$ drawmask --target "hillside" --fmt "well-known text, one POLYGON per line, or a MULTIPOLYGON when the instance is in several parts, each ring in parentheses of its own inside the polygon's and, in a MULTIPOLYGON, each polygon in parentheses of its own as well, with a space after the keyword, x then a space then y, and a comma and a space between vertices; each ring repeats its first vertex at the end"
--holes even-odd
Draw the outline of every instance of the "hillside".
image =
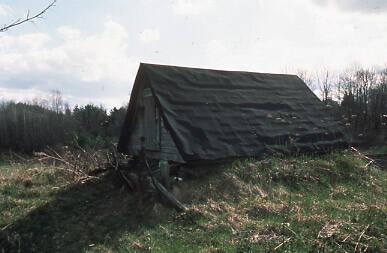
POLYGON ((260 161, 251 159, 235 161, 231 164, 211 168, 206 175, 184 182, 179 194, 190 208, 186 213, 179 213, 151 201, 138 201, 135 194, 129 193, 111 173, 98 178, 75 184, 60 170, 54 167, 21 163, 0 165, 0 249, 4 252, 259 252, 381 252, 387 249, 386 233, 387 207, 387 176, 385 171, 363 160, 355 153, 345 151, 318 157, 309 156, 291 157, 269 157, 260 161))

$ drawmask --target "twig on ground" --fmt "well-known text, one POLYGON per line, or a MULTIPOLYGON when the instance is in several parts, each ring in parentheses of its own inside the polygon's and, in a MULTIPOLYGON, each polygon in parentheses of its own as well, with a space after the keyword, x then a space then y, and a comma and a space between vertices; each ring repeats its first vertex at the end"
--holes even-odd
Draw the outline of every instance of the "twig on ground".
POLYGON ((84 175, 76 171, 72 170, 59 167, 53 167, 57 170, 61 170, 74 174, 78 176, 82 176, 84 175))
POLYGON ((303 244, 306 245, 306 244, 303 238, 293 230, 290 228, 290 224, 288 223, 284 223, 285 226, 283 226, 287 229, 293 234, 300 239, 303 244))
POLYGON ((4 231, 5 230, 14 224, 12 223, 10 223, 0 229, 0 231, 4 231))
POLYGON ((370 165, 374 163, 374 160, 369 162, 365 165, 365 169, 366 168, 370 165))
POLYGON ((334 234, 339 228, 342 224, 340 223, 333 224, 328 222, 328 223, 325 224, 319 232, 318 234, 318 238, 329 238, 333 236, 334 234))
POLYGON ((15 156, 19 159, 26 162, 29 160, 16 153, 12 151, 10 151, 13 157, 14 156, 15 156))
POLYGON ((366 231, 369 227, 371 225, 367 225, 363 230, 360 235, 357 241, 354 252, 356 252, 357 249, 361 239, 366 231))
POLYGON ((351 235, 352 234, 347 234, 349 235, 345 237, 341 242, 345 242, 351 235))
POLYGON ((43 152, 38 152, 34 154, 36 155, 42 157, 37 160, 40 161, 44 161, 42 160, 52 159, 63 163, 71 167, 73 167, 75 166, 71 164, 67 161, 62 158, 55 157, 47 154, 43 152))
POLYGON ((364 160, 366 160, 370 162, 370 164, 374 162, 375 161, 371 158, 361 153, 360 151, 353 147, 351 147, 351 150, 355 152, 358 156, 364 160))
POLYGON ((286 239, 281 243, 274 248, 274 250, 276 250, 286 243, 290 241, 291 239, 291 237, 290 237, 286 239))
POLYGON ((341 246, 343 245, 341 245, 335 241, 333 241, 334 243, 346 253, 348 252, 341 246))

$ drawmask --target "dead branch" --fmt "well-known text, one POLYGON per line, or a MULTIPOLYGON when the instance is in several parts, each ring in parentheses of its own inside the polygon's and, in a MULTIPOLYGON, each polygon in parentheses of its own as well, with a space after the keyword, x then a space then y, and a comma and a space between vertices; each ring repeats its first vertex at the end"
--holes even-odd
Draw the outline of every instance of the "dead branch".
POLYGON ((91 179, 95 179, 97 175, 108 171, 109 169, 106 163, 107 158, 104 156, 104 152, 100 150, 94 151, 95 150, 85 151, 84 149, 76 150, 70 150, 65 147, 61 150, 58 151, 50 147, 47 147, 45 152, 37 152, 33 154, 37 157, 36 161, 49 166, 55 169, 66 172, 67 174, 71 175, 76 182, 81 182, 83 183, 91 179), (55 164, 57 161, 57 165, 55 164))
POLYGON ((290 241, 291 239, 291 237, 288 238, 284 240, 284 241, 274 248, 274 250, 276 250, 286 243, 290 241))
POLYGON ((365 167, 367 168, 367 167, 375 162, 375 160, 361 153, 360 151, 353 147, 351 147, 351 150, 360 158, 367 161, 368 162, 365 167))
POLYGON ((15 156, 22 161, 25 162, 29 161, 29 160, 16 153, 12 151, 10 151, 10 154, 13 156, 15 156))
POLYGON ((361 233, 358 239, 356 244, 354 252, 355 250, 355 253, 359 245, 361 239, 366 231, 369 227, 371 225, 367 225, 361 233))
POLYGON ((74 167, 74 165, 73 165, 59 156, 60 157, 55 157, 47 154, 43 152, 37 152, 39 153, 35 153, 35 155, 41 157, 37 160, 40 161, 48 160, 50 159, 58 161, 63 163, 71 167, 74 167))
POLYGON ((12 222, 8 224, 0 229, 0 231, 3 231, 10 227, 15 223, 12 222))
POLYGON ((111 164, 113 166, 114 170, 117 174, 124 182, 131 191, 134 191, 136 188, 134 181, 133 183, 124 173, 123 174, 119 168, 119 164, 118 157, 115 147, 114 146, 112 150, 113 160, 111 164))
POLYGON ((352 234, 348 234, 341 242, 345 242, 351 235, 352 234))
POLYGON ((370 165, 374 163, 374 161, 372 161, 368 162, 365 166, 366 168, 370 165))
POLYGON ((75 174, 77 176, 84 176, 84 174, 78 172, 73 170, 59 167, 53 167, 57 170, 62 170, 68 172, 72 174, 75 174))
POLYGON ((318 234, 318 238, 329 238, 333 236, 341 226, 342 224, 339 223, 337 224, 326 223, 323 227, 319 232, 318 234))
POLYGON ((51 7, 55 6, 55 4, 57 0, 55 0, 48 5, 48 6, 38 13, 32 16, 30 16, 30 12, 28 10, 26 17, 23 19, 18 19, 12 23, 7 25, 4 25, 1 29, 0 27, 0 32, 4 32, 8 30, 13 27, 20 25, 27 22, 32 22, 37 19, 42 18, 43 14, 47 12, 51 7))

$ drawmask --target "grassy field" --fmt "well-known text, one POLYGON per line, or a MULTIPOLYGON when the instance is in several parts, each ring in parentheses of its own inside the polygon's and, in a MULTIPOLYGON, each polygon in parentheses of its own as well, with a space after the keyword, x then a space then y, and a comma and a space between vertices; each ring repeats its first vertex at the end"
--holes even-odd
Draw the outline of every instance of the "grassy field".
POLYGON ((182 186, 182 195, 190 209, 184 213, 178 213, 159 204, 138 201, 136 197, 121 186, 114 175, 107 174, 100 178, 81 183, 73 184, 60 170, 35 164, 0 164, 0 252, 68 252, 382 252, 387 250, 387 178, 386 171, 370 165, 349 151, 318 157, 305 156, 295 157, 270 157, 259 161, 251 159, 236 161, 231 164, 212 168, 206 176, 185 182, 182 186))

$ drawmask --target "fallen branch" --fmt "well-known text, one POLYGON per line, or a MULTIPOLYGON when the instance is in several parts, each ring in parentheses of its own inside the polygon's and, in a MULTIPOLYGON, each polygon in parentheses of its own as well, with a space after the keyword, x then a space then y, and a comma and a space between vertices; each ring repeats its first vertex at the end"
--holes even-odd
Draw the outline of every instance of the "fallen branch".
POLYGON ((83 176, 85 175, 76 171, 60 167, 53 167, 54 169, 59 170, 65 171, 75 175, 78 176, 83 176))
POLYGON ((365 165, 365 169, 366 168, 370 165, 374 163, 375 161, 374 160, 369 162, 365 165))
POLYGON ((367 225, 363 230, 358 239, 356 244, 354 252, 355 250, 355 253, 357 249, 361 239, 366 231, 369 227, 371 225, 367 225))
POLYGON ((335 241, 333 241, 336 245, 346 253, 349 253, 343 248, 344 247, 335 241))
POLYGON ((350 234, 346 236, 341 242, 344 242, 352 235, 350 234))
POLYGON ((349 148, 357 154, 357 155, 366 160, 370 161, 374 161, 374 160, 361 153, 360 151, 353 147, 349 148))
POLYGON ((290 241, 291 237, 288 238, 284 240, 284 241, 274 248, 274 250, 276 250, 286 243, 290 241))
POLYGON ((98 178, 97 175, 106 172, 109 168, 106 167, 106 157, 102 155, 101 151, 97 151, 91 150, 86 152, 84 149, 78 150, 68 150, 67 146, 62 151, 57 151, 50 147, 47 147, 46 152, 37 152, 33 154, 37 157, 36 161, 49 166, 52 166, 52 168, 64 171, 69 173, 73 175, 73 179, 77 182, 84 182, 90 179, 98 178), (56 166, 55 162, 59 162, 56 166))
POLYGON ((169 202, 169 203, 173 205, 177 211, 187 211, 188 209, 171 193, 160 183, 154 175, 153 176, 152 170, 147 160, 145 158, 145 164, 148 170, 149 176, 151 177, 152 181, 153 184, 160 194, 161 193, 169 202))
POLYGON ((52 159, 63 163, 71 167, 74 167, 74 165, 73 165, 67 161, 60 157, 59 158, 57 157, 52 156, 47 154, 43 152, 38 152, 34 154, 41 157, 37 160, 40 161, 46 160, 48 159, 52 159))
POLYGON ((338 223, 336 224, 326 223, 323 227, 319 232, 318 234, 318 238, 329 238, 333 236, 335 234, 342 224, 338 223))
POLYGON ((290 223, 281 223, 285 226, 282 226, 287 229, 293 234, 300 239, 303 244, 306 245, 306 244, 303 238, 293 230, 290 228, 290 223))
POLYGON ((4 231, 5 230, 13 225, 13 223, 10 223, 0 229, 0 231, 4 231))
POLYGON ((353 147, 349 148, 356 153, 358 157, 364 160, 368 161, 368 162, 365 166, 366 169, 367 167, 375 162, 375 160, 361 153, 360 151, 353 147))

